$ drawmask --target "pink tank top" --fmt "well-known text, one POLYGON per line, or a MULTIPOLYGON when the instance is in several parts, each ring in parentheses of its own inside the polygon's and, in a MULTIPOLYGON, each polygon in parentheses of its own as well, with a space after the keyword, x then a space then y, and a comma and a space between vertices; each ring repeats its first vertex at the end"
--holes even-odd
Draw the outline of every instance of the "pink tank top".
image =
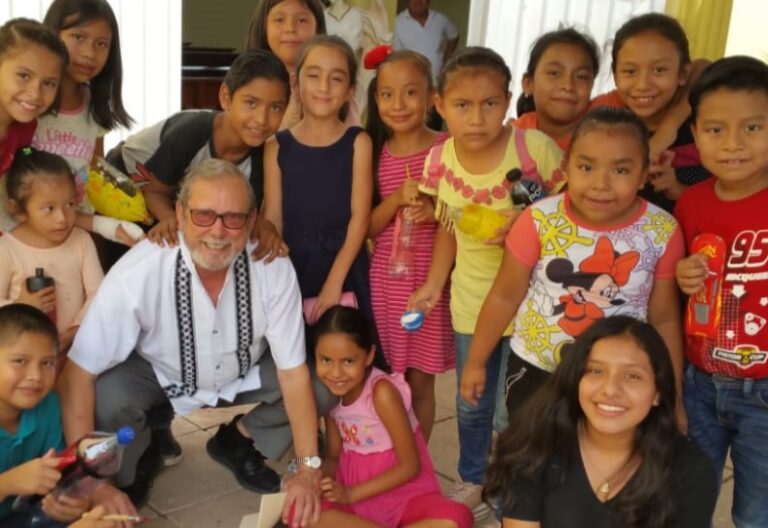
POLYGON ((404 378, 403 374, 388 374, 373 366, 360 396, 350 405, 339 404, 329 413, 337 425, 343 441, 343 449, 365 454, 390 450, 394 447, 389 433, 376 412, 373 400, 373 389, 377 381, 384 379, 390 382, 399 392, 408 415, 412 430, 416 430, 418 423, 412 409, 411 391, 404 378))

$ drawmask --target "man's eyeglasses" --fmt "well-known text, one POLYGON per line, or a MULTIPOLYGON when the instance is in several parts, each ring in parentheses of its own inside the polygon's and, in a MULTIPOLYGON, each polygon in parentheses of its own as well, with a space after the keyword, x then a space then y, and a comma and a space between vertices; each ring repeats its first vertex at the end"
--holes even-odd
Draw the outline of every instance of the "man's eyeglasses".
POLYGON ((213 210, 209 209, 189 209, 190 214, 190 218, 193 224, 199 227, 210 227, 220 218, 225 228, 234 230, 241 229, 245 226, 251 213, 227 212, 220 214, 213 210))

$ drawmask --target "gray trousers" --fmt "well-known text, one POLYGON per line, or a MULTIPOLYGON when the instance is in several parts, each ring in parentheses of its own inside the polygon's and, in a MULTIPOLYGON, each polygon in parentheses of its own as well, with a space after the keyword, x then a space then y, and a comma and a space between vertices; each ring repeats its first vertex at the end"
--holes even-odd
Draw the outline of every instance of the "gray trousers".
MULTIPOLYGON (((115 484, 120 487, 130 485, 134 481, 137 462, 151 442, 151 431, 146 412, 155 407, 168 404, 168 399, 160 385, 149 362, 133 352, 126 361, 101 374, 95 381, 95 425, 98 430, 113 431, 123 426, 131 426, 135 432, 135 440, 126 446, 120 471, 115 478, 115 484)), ((287 451, 292 442, 291 430, 278 382, 276 367, 270 353, 266 351, 259 360, 260 374, 262 385, 259 389, 238 394, 234 402, 220 401, 218 407, 251 403, 260 403, 242 417, 242 423, 250 434, 257 449, 270 459, 278 459, 287 451)), ((310 368, 318 415, 323 416, 339 402, 315 376, 314 369, 310 368)))

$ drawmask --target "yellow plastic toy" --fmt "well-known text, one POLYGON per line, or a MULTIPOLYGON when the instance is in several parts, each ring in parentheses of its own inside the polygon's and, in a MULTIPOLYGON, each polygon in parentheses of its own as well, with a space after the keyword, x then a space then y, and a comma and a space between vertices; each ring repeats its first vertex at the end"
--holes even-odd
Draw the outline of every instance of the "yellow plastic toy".
POLYGON ((100 214, 121 220, 125 220, 133 222, 139 222, 150 225, 154 220, 147 210, 142 192, 130 178, 102 159, 98 159, 97 164, 99 170, 91 169, 85 188, 88 199, 95 210, 100 214))

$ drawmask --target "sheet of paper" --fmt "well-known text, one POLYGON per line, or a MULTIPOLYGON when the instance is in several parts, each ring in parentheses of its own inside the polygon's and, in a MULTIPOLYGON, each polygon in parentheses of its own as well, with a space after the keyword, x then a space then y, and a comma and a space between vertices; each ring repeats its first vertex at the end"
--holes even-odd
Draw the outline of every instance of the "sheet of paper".
POLYGON ((246 515, 241 521, 240 528, 273 528, 275 524, 279 521, 281 517, 283 504, 285 497, 285 493, 276 493, 274 494, 265 494, 261 496, 261 501, 258 513, 246 515))

